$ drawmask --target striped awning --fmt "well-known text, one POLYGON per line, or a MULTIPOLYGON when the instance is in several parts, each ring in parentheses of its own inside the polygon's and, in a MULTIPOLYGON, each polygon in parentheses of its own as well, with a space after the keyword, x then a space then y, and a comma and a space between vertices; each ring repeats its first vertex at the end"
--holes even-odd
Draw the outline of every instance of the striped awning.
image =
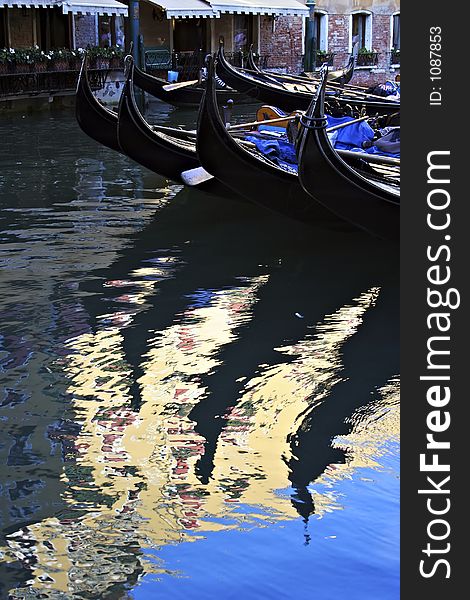
POLYGON ((62 7, 62 11, 65 15, 68 13, 86 15, 119 15, 128 16, 128 7, 116 0, 62 0, 56 4, 62 7))
POLYGON ((5 6, 9 8, 32 8, 51 7, 59 5, 55 0, 0 0, 1 3, 0 6, 5 6))
POLYGON ((290 15, 309 16, 309 10, 304 3, 298 0, 144 0, 163 9, 168 19, 173 18, 216 18, 220 17, 221 13, 236 14, 271 15, 275 16, 280 15, 290 15))
POLYGON ((240 14, 266 15, 279 16, 283 15, 302 16, 309 16, 309 8, 302 2, 298 0, 210 0, 211 5, 214 10, 219 13, 240 14))
POLYGON ((218 18, 220 15, 214 11, 210 3, 203 0, 145 0, 153 5, 160 7, 164 10, 168 19, 175 18, 218 18))
POLYGON ((61 7, 64 14, 70 13, 74 14, 91 15, 128 15, 128 10, 127 6, 116 0, 3 0, 1 5, 11 8, 30 8, 53 7, 61 7))
MULTIPOLYGON (((187 0, 144 0, 163 9, 168 19, 175 18, 219 18, 221 13, 236 14, 272 15, 274 16, 287 15, 308 16, 309 10, 303 2, 297 0, 187 0)), ((2 6, 19 8, 28 7, 52 7, 57 6, 62 7, 62 12, 67 13, 89 15, 128 15, 127 6, 116 0, 3 0, 2 6)))

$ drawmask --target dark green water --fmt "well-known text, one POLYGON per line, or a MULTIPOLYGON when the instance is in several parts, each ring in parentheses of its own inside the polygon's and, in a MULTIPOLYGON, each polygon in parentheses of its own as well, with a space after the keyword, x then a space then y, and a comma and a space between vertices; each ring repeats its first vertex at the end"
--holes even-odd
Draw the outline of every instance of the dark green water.
MULTIPOLYGON (((209 196, 172 184, 83 136, 69 112, 0 120, 0 310, 1 314, 0 361, 0 598, 180 598, 203 600, 219 597, 282 600, 305 596, 322 600, 398 599, 398 417, 398 248, 359 233, 311 229, 243 203, 209 196)), ((194 114, 157 105, 153 118, 169 123, 191 124, 194 114)))

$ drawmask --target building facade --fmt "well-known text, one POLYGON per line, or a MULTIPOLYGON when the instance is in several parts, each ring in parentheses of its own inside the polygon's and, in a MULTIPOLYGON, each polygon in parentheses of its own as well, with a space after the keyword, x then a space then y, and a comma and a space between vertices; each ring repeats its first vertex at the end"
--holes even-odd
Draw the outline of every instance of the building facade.
POLYGON ((335 67, 345 63, 355 44, 358 53, 354 78, 354 83, 373 83, 395 78, 400 70, 400 0, 319 0, 315 4, 315 20, 319 52, 332 53, 335 67))
POLYGON ((400 69, 400 0, 320 0, 307 4, 294 0, 278 0, 268 3, 260 0, 159 0, 143 0, 140 4, 140 25, 145 47, 164 47, 177 52, 187 52, 199 49, 205 52, 214 52, 217 48, 219 37, 224 37, 226 53, 246 52, 251 44, 260 57, 262 67, 286 72, 300 72, 304 65, 306 19, 313 16, 315 35, 315 63, 318 68, 325 60, 333 68, 339 68, 346 64, 353 49, 357 54, 355 79, 357 83, 369 84, 395 78, 400 69))
MULTIPOLYGON (((246 53, 251 44, 259 56, 262 67, 287 72, 300 72, 304 63, 306 19, 314 17, 314 65, 318 66, 326 61, 334 68, 343 67, 353 49, 358 53, 355 82, 368 84, 394 78, 399 71, 400 59, 400 0, 328 0, 308 1, 308 7, 303 0, 208 0, 141 0, 139 4, 139 25, 144 47, 148 49, 165 50, 182 54, 197 51, 204 53, 216 51, 220 37, 224 37, 226 53, 234 55, 246 53)), ((20 3, 15 0, 3 0, 0 10, 0 48, 19 48, 37 45, 42 50, 53 48, 84 48, 88 46, 126 46, 128 23, 126 2, 114 0, 25 0, 20 3)))
POLYGON ((22 48, 38 46, 42 50, 47 51, 53 48, 68 48, 72 49, 89 45, 98 45, 104 41, 109 41, 108 45, 124 45, 124 18, 127 14, 127 6, 115 0, 4 0, 0 6, 0 48, 22 48))

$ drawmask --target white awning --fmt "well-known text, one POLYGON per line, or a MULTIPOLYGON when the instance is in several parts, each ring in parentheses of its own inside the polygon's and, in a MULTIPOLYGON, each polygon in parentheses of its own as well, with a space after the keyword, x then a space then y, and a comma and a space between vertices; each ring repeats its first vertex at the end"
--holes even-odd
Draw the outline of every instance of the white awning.
POLYGON ((31 8, 50 7, 57 6, 56 0, 4 0, 0 6, 5 6, 11 8, 31 8))
POLYGON ((128 7, 116 0, 62 0, 57 3, 57 5, 62 6, 62 12, 65 14, 69 13, 87 15, 128 15, 128 7))
POLYGON ((274 15, 285 15, 308 16, 310 11, 305 4, 297 0, 210 0, 214 11, 221 13, 237 14, 274 15))
POLYGON ((151 4, 158 6, 164 10, 168 19, 175 18, 218 18, 220 15, 212 8, 210 3, 203 0, 145 0, 151 4))
POLYGON ((62 12, 65 14, 69 13, 87 15, 116 15, 120 14, 125 16, 129 15, 127 6, 116 0, 3 0, 3 5, 12 8, 29 8, 52 7, 62 7, 62 12))
MULTIPOLYGON (((167 18, 219 18, 221 13, 235 14, 274 15, 286 15, 309 16, 309 9, 300 0, 172 0, 144 0, 152 4, 158 6, 164 10, 167 18)), ((128 12, 127 6, 115 0, 3 0, 3 6, 12 7, 43 7, 62 6, 62 11, 66 13, 96 15, 114 15, 121 14, 127 16, 128 12)))

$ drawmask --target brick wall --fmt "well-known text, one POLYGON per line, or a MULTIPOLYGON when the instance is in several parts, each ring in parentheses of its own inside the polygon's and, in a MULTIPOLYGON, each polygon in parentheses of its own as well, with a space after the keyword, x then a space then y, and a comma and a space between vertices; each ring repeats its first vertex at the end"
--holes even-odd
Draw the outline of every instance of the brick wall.
POLYGON ((339 68, 345 65, 349 56, 348 48, 349 46, 349 36, 350 16, 346 14, 336 14, 332 15, 329 15, 328 26, 328 51, 334 53, 334 68, 339 68))
POLYGON ((260 36, 259 43, 261 56, 268 56, 267 68, 272 69, 277 69, 284 72, 299 72, 302 67, 303 39, 303 30, 302 17, 294 16, 286 16, 275 18, 268 16, 260 16, 260 36))
POLYGON ((88 44, 92 46, 96 45, 97 26, 95 20, 95 16, 91 15, 80 17, 74 15, 75 25, 75 44, 77 48, 86 48, 88 44))
MULTIPOLYGON (((360 6, 349 2, 347 7, 342 6, 343 11, 336 13, 329 12, 328 25, 328 50, 335 53, 334 62, 334 68, 340 68, 345 65, 349 56, 348 52, 350 35, 349 27, 351 22, 350 11, 364 8, 372 12, 372 49, 378 51, 378 64, 373 68, 356 68, 352 83, 360 85, 371 85, 394 79, 399 72, 399 68, 390 68, 391 17, 398 7, 394 4, 390 6, 386 3, 370 3, 366 6, 363 1, 360 6)), ((338 10, 338 6, 329 6, 330 10, 338 10)))

